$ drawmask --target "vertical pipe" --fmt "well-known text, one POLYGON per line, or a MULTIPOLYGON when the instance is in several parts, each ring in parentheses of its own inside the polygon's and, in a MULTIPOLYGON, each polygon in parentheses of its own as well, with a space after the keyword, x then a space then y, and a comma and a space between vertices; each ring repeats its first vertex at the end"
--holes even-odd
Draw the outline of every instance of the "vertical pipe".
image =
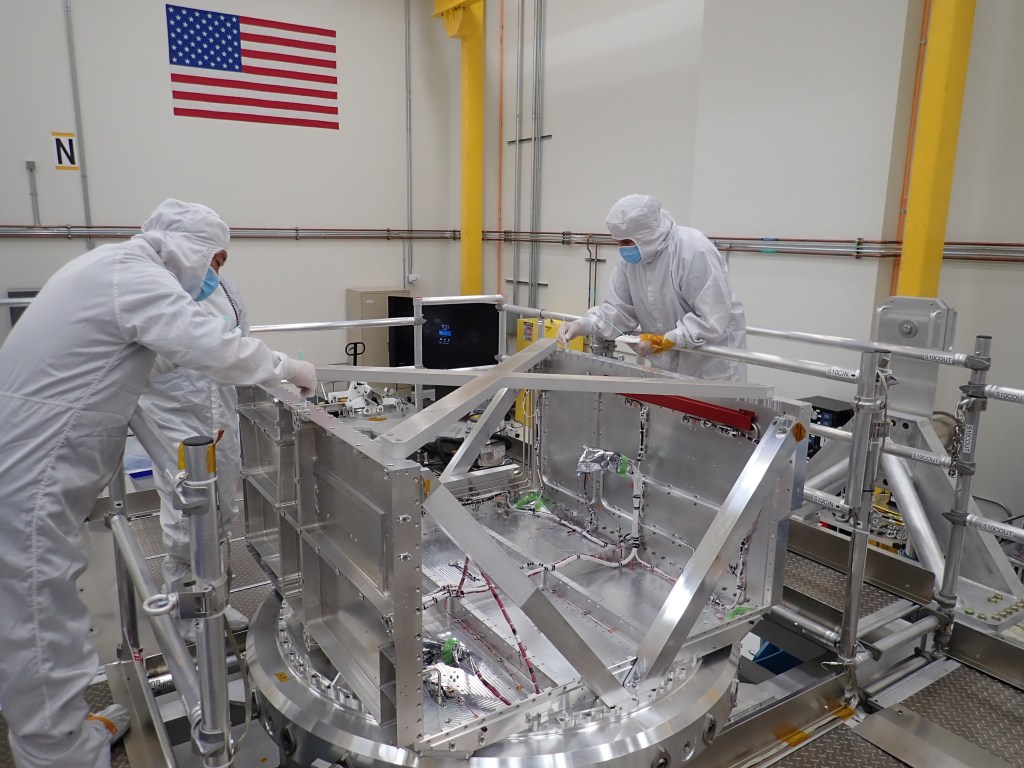
MULTIPOLYGON (((423 313, 423 302, 422 297, 413 297, 413 313, 416 323, 413 327, 414 341, 414 368, 423 368, 423 327, 425 320, 423 313)), ((414 385, 414 400, 417 410, 423 409, 423 388, 421 383, 417 381, 414 385)))
MULTIPOLYGON (((217 512, 215 446, 210 436, 195 436, 184 440, 186 479, 183 487, 206 492, 208 501, 190 511, 190 548, 196 592, 204 592, 213 597, 219 593, 222 600, 226 599, 226 577, 220 545, 220 529, 217 512)), ((211 768, 231 765, 230 724, 226 657, 224 644, 225 632, 223 609, 198 620, 196 649, 201 693, 201 716, 200 731, 205 740, 216 746, 204 760, 204 764, 211 768)))
POLYGON ((839 661, 848 667, 846 698, 849 704, 855 703, 858 696, 857 673, 857 642, 860 606, 865 574, 873 491, 880 457, 881 441, 884 431, 884 405, 878 373, 881 357, 880 352, 864 352, 861 357, 857 395, 854 400, 855 410, 853 436, 846 492, 846 502, 850 509, 851 538, 849 551, 847 592, 840 635, 839 661))
POLYGON ((32 212, 34 226, 41 226, 41 222, 38 195, 37 181, 36 176, 36 161, 26 160, 26 166, 29 182, 29 190, 32 212))
MULTIPOLYGON (((404 4, 405 20, 405 106, 406 128, 406 179, 407 191, 406 210, 407 228, 410 232, 413 228, 413 154, 412 131, 412 77, 411 54, 411 0, 405 0, 404 4)), ((403 241, 403 286, 407 288, 409 284, 409 276, 413 271, 413 243, 411 237, 406 237, 403 241)))
MULTIPOLYGON (((541 180, 542 176, 543 94, 544 44, 545 30, 546 0, 535 0, 534 37, 533 108, 531 204, 530 225, 531 233, 540 229, 541 180)), ((528 302, 531 306, 539 306, 539 282, 538 277, 540 244, 534 237, 530 245, 529 287, 528 302)))
MULTIPOLYGON (((499 30, 498 108, 497 153, 497 203, 496 230, 501 233, 504 227, 503 206, 504 162, 504 103, 505 25, 505 0, 500 0, 499 13, 500 17, 499 30)), ((502 241, 499 237, 496 246, 496 274, 495 293, 503 293, 503 286, 502 241)))
POLYGON ((505 308, 504 297, 502 301, 497 307, 499 315, 498 342, 498 353, 496 357, 496 362, 501 362, 504 357, 507 353, 507 344, 508 332, 507 328, 508 322, 508 313, 505 308))
POLYGON ((971 487, 976 467, 975 459, 981 413, 987 408, 987 398, 984 393, 987 374, 991 361, 991 336, 977 336, 969 384, 961 388, 966 398, 962 402, 965 412, 963 432, 953 466, 957 473, 953 507, 947 516, 952 526, 946 556, 946 565, 941 587, 935 597, 943 613, 944 623, 936 637, 938 649, 943 652, 948 645, 952 629, 968 514, 971 501, 971 487))
MULTIPOLYGON (((82 190, 84 221, 86 227, 92 227, 91 203, 88 182, 84 134, 77 66, 77 59, 75 49, 70 0, 65 0, 65 22, 73 100, 76 137, 79 143, 77 152, 82 190)), ((89 236, 86 240, 86 247, 91 250, 95 245, 93 238, 89 236)))
MULTIPOLYGON (((124 661, 132 658, 140 649, 138 620, 135 589, 124 560, 124 556, 119 548, 114 546, 114 559, 116 584, 122 631, 122 636, 117 651, 118 659, 124 661)), ((126 516, 126 488, 122 454, 117 470, 109 485, 110 510, 107 514, 107 525, 111 528, 111 517, 117 515, 126 516)))
MULTIPOLYGON (((522 170, 522 121, 524 50, 525 42, 524 34, 525 22, 525 0, 519 0, 516 75, 516 109, 514 195, 513 227, 517 235, 521 230, 522 170)), ((512 303, 518 305, 521 275, 520 244, 517 236, 513 243, 513 262, 512 303)))

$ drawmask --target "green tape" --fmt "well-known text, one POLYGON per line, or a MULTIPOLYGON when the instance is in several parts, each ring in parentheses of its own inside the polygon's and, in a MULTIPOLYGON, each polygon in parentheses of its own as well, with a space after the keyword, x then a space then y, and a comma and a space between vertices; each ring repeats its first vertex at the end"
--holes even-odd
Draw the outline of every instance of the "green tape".
POLYGON ((533 491, 535 492, 529 492, 520 497, 513 505, 515 508, 520 510, 529 508, 536 504, 541 498, 540 492, 533 491))
POLYGON ((738 606, 730 610, 727 615, 730 620, 739 616, 745 615, 746 613, 750 612, 751 608, 742 606, 738 606))
POLYGON ((455 638, 448 638, 445 642, 442 649, 442 661, 449 666, 456 666, 455 657, 455 649, 457 648, 458 642, 455 638))

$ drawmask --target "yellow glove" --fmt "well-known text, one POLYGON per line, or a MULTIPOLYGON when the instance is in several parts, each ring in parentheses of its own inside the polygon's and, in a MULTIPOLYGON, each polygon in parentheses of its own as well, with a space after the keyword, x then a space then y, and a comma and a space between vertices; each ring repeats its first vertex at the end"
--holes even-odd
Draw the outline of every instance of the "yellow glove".
POLYGON ((668 335, 643 333, 640 335, 641 343, 646 342, 650 345, 652 354, 659 354, 675 347, 675 342, 668 335))

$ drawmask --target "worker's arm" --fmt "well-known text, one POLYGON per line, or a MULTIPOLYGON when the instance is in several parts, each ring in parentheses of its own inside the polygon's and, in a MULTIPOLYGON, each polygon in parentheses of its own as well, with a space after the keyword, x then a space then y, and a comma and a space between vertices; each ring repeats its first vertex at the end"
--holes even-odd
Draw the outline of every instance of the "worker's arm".
POLYGON ((295 372, 293 362, 285 355, 271 349, 262 341, 225 330, 223 319, 207 314, 183 289, 171 273, 159 265, 129 256, 114 259, 114 303, 118 324, 125 339, 149 348, 173 364, 199 371, 222 383, 246 385, 291 379, 295 372))
POLYGON ((596 333, 605 338, 610 339, 635 330, 639 324, 633 306, 629 285, 622 264, 617 264, 613 270, 607 294, 603 303, 588 310, 582 319, 588 324, 587 333, 596 333))
POLYGON ((676 344, 683 347, 695 347, 707 344, 721 344, 727 340, 728 325, 730 321, 733 293, 724 264, 720 255, 711 243, 700 243, 688 255, 679 274, 672 275, 685 305, 691 309, 677 323, 676 327, 669 337, 676 344))

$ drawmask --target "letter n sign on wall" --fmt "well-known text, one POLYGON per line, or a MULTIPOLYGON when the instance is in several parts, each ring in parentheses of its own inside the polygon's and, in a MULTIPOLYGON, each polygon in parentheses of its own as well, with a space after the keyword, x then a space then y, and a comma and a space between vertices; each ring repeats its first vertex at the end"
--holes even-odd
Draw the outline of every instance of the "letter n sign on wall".
POLYGON ((58 132, 52 132, 51 135, 54 141, 56 157, 56 170, 70 170, 75 171, 80 170, 77 160, 77 139, 76 134, 72 133, 58 132))

